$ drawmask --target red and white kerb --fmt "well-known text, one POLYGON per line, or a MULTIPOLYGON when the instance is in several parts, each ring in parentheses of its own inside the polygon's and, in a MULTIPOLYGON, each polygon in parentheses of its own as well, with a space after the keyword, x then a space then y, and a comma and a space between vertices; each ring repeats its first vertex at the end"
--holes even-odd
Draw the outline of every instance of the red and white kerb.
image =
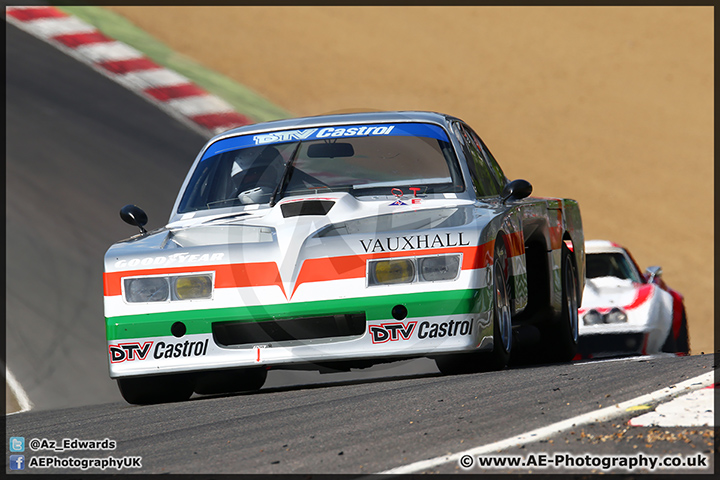
POLYGON ((45 41, 155 104, 171 115, 204 135, 213 135, 229 129, 253 123, 249 118, 236 112, 231 105, 218 97, 207 92, 182 75, 160 66, 132 47, 108 37, 91 25, 52 6, 6 6, 6 21, 45 41))

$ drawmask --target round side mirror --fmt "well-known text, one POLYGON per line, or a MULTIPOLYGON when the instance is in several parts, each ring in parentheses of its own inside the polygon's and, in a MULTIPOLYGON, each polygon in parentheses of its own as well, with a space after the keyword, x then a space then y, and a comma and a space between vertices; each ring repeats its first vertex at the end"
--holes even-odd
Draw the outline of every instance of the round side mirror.
POLYGON ((141 208, 131 204, 130 204, 123 207, 120 211, 120 216, 122 220, 131 225, 138 227, 143 234, 148 232, 144 227, 147 223, 148 219, 147 215, 141 208))
POLYGON ((521 179, 517 179, 508 183, 504 188, 501 194, 502 200, 504 204, 510 198, 518 200, 528 197, 532 192, 532 185, 528 181, 521 179))

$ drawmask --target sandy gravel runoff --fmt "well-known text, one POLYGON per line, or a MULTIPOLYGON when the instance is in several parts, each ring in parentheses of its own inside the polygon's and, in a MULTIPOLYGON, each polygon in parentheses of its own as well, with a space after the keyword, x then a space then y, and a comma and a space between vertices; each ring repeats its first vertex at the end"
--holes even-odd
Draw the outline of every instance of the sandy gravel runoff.
POLYGON ((352 108, 391 110, 434 110, 464 118, 484 139, 510 178, 525 178, 533 184, 535 196, 566 196, 580 201, 587 238, 604 238, 629 247, 642 268, 661 264, 667 282, 685 295, 693 354, 713 352, 713 243, 713 163, 714 105, 713 7, 121 7, 110 7, 175 50, 251 88, 299 117, 352 108))

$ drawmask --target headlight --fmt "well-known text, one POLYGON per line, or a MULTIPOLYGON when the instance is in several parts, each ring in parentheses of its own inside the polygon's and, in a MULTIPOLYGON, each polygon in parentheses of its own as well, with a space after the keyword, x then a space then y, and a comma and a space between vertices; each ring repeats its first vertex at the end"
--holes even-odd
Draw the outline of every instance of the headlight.
POLYGON ((368 286, 387 285, 420 282, 428 282, 454 280, 458 277, 462 261, 462 254, 450 254, 448 255, 436 255, 421 257, 415 257, 398 259, 374 260, 368 262, 368 286))
POLYGON ((125 295, 127 301, 133 303, 158 302, 163 302, 168 300, 169 296, 169 285, 167 277, 148 277, 144 278, 138 278, 124 279, 125 295))
POLYGON ((419 258, 419 272, 421 281, 432 281, 451 280, 455 278, 459 272, 460 262, 460 255, 444 255, 440 256, 419 258))
POLYGON ((583 321, 585 325, 595 325, 603 323, 603 318, 600 313, 595 310, 591 310, 583 316, 583 321))
POLYGON ((129 278, 124 278, 124 295, 127 302, 132 303, 162 302, 212 298, 213 288, 213 276, 211 272, 202 274, 129 278))
POLYGON ((625 312, 618 308, 613 308, 610 312, 606 314, 604 319, 605 323, 624 323, 628 321, 628 318, 625 312))
POLYGON ((396 259, 394 260, 389 260, 375 261, 370 263, 370 283, 375 285, 388 284, 411 283, 415 277, 415 270, 414 261, 407 259, 396 259))
POLYGON ((212 279, 210 275, 195 275, 191 276, 184 276, 176 277, 175 282, 175 293, 178 300, 200 299, 205 298, 210 298, 212 294, 212 279))

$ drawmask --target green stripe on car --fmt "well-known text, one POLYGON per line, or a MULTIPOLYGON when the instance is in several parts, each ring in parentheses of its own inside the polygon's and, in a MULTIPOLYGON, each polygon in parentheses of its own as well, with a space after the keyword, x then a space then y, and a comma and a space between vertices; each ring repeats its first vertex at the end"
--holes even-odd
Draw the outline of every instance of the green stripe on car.
POLYGON ((367 321, 391 319, 391 310, 395 305, 402 304, 408 308, 408 318, 457 315, 490 311, 492 307, 492 288, 461 290, 367 297, 259 306, 219 308, 110 317, 106 318, 106 332, 108 341, 164 336, 170 336, 170 326, 176 322, 183 322, 186 327, 186 334, 207 334, 212 332, 212 324, 216 322, 260 322, 270 320, 341 314, 365 313, 367 321))

